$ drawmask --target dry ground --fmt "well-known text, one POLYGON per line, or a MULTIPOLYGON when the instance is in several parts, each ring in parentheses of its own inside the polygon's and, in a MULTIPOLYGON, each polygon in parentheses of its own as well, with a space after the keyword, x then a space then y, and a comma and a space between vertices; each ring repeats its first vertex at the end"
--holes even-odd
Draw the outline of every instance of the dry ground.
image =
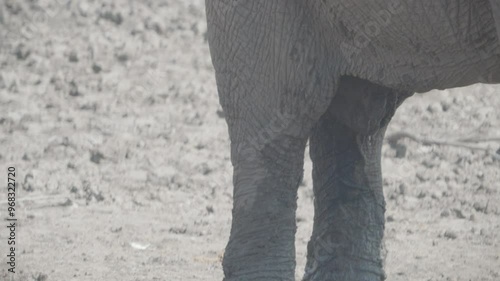
MULTIPOLYGON (((0 180, 6 184, 8 165, 17 168, 17 274, 6 273, 7 230, 0 227, 1 280, 62 280, 222 280, 220 261, 230 228, 231 196, 231 170, 227 129, 218 103, 213 72, 205 39, 206 25, 202 0, 153 0, 138 1, 0 0, 0 180)), ((500 281, 500 143, 500 87, 477 85, 472 87, 413 96, 399 109, 387 134, 406 131, 423 138, 452 141, 462 138, 481 138, 469 144, 489 149, 477 150, 447 145, 431 145, 405 138, 383 148, 384 183, 388 206, 386 232, 388 280, 483 280, 500 281)), ((305 250, 312 223, 311 163, 307 159, 304 182, 299 191, 298 232, 297 236, 298 278, 303 270, 305 250)), ((0 217, 7 218, 6 191, 0 192, 0 217)))

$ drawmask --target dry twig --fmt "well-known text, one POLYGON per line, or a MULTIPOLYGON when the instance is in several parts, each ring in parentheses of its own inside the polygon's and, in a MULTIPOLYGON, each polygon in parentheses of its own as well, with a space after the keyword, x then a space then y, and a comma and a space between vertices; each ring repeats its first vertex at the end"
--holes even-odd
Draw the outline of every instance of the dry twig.
POLYGON ((471 143, 492 142, 500 142, 500 137, 477 137, 465 138, 454 140, 444 140, 425 138, 417 136, 408 132, 400 131, 401 132, 396 132, 390 135, 386 138, 390 145, 394 147, 400 139, 407 138, 424 145, 445 145, 449 146, 460 147, 475 150, 479 150, 489 152, 495 159, 500 160, 500 155, 494 152, 491 153, 491 148, 489 147, 471 144, 471 143))

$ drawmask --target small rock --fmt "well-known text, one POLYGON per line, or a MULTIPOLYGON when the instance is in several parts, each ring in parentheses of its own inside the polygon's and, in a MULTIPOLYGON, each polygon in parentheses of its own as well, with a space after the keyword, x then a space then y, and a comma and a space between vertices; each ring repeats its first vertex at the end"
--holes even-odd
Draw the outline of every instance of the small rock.
POLYGON ((101 152, 97 151, 91 151, 90 161, 96 164, 100 164, 101 160, 105 158, 103 154, 101 152))
POLYGON ((449 102, 445 101, 441 101, 441 107, 443 112, 445 112, 449 110, 451 106, 449 102))
POLYGON ((405 183, 401 183, 399 186, 399 192, 402 196, 403 195, 407 194, 407 189, 408 191, 407 185, 405 183))
POLYGON ((81 110, 89 110, 95 112, 97 111, 97 103, 91 103, 89 104, 85 104, 81 106, 80 107, 81 110))
POLYGON ((169 230, 170 233, 179 234, 185 234, 187 232, 187 228, 185 227, 171 227, 169 230))
POLYGON ((430 169, 436 167, 434 166, 438 165, 435 161, 427 159, 425 159, 422 163, 423 167, 424 165, 425 167, 430 169))
POLYGON ((387 215, 386 222, 394 222, 395 220, 393 216, 392 215, 389 215, 388 217, 387 215))
POLYGON ((165 29, 164 25, 159 21, 153 19, 149 19, 149 18, 144 21, 144 28, 147 30, 151 30, 155 31, 158 35, 162 35, 165 29))
POLYGON ((119 60, 117 61, 124 62, 125 62, 129 60, 129 56, 125 53, 119 53, 121 54, 117 54, 116 57, 119 60))
POLYGON ((210 205, 206 207, 207 212, 210 214, 214 213, 214 209, 212 205, 211 207, 210 205))
POLYGON ((400 144, 396 146, 396 158, 405 158, 407 151, 407 146, 403 144, 400 144))
POLYGON ((44 281, 48 280, 48 275, 41 273, 39 273, 35 276, 36 275, 32 276, 34 281, 44 281))
POLYGON ((207 163, 202 163, 198 168, 200 172, 204 175, 206 175, 210 174, 213 170, 207 163))
POLYGON ((142 140, 140 140, 136 145, 137 148, 144 148, 146 147, 146 143, 142 140))
POLYGON ((443 210, 440 215, 442 217, 449 217, 450 216, 450 212, 447 210, 443 210))
POLYGON ((478 212, 480 212, 485 213, 487 208, 487 206, 478 202, 476 202, 473 204, 473 208, 478 212))
POLYGON ((453 211, 456 217, 461 219, 465 219, 466 217, 462 212, 460 209, 453 209, 453 211))
POLYGON ((392 200, 396 200, 398 198, 396 190, 395 192, 391 192, 389 196, 389 199, 392 200))
POLYGON ((458 237, 456 233, 455 232, 451 230, 447 230, 446 232, 445 230, 444 237, 449 239, 454 240, 458 237))
POLYGON ((113 233, 117 233, 122 231, 122 227, 113 227, 109 230, 113 233))
POLYGON ((419 172, 417 172, 416 175, 417 179, 421 182, 425 182, 428 181, 428 177, 427 177, 423 174, 419 172))
POLYGON ((70 85, 69 95, 74 97, 79 96, 82 94, 79 92, 77 84, 73 81, 72 82, 71 80, 70 85))
POLYGON ((441 112, 442 108, 442 106, 437 104, 438 103, 432 103, 434 104, 430 104, 427 108, 427 110, 428 112, 433 114, 441 112))
POLYGON ((441 193, 437 192, 432 192, 431 194, 431 198, 436 200, 440 199, 441 195, 441 193))
POLYGON ((30 192, 34 191, 34 177, 32 173, 28 172, 25 177, 22 185, 22 189, 28 192, 30 192))
POLYGON ((151 244, 146 244, 134 242, 130 242, 129 245, 133 248, 137 250, 145 250, 150 247, 151 244))
POLYGON ((31 53, 30 49, 29 49, 22 43, 20 44, 18 44, 14 52, 18 60, 25 60, 31 53))
POLYGON ((116 24, 116 25, 120 25, 123 21, 123 18, 121 13, 120 12, 114 13, 110 11, 106 11, 99 16, 104 19, 112 22, 116 24))
POLYGON ((92 65, 92 69, 95 74, 96 72, 96 74, 101 72, 102 68, 101 66, 95 63, 92 65))
POLYGON ((68 198, 63 202, 59 202, 61 203, 56 204, 56 206, 66 207, 74 205, 73 204, 73 202, 68 198))
POLYGON ((75 63, 79 61, 78 58, 77 53, 75 51, 71 51, 69 54, 68 59, 70 62, 75 63))
POLYGON ((490 194, 492 192, 490 188, 482 184, 476 189, 476 192, 480 192, 483 191, 488 194, 490 194))

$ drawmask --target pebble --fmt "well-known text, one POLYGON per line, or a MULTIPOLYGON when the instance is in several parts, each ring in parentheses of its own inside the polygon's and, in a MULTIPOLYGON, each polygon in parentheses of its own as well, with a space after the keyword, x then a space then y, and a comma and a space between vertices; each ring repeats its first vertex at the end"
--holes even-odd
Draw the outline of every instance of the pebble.
POLYGON ((403 145, 401 144, 397 146, 396 151, 396 158, 405 158, 407 152, 407 148, 406 145, 403 145))
POLYGON ((447 210, 443 210, 440 215, 442 217, 449 217, 450 216, 450 212, 447 210))
POLYGON ((100 164, 101 160, 105 158, 103 154, 101 152, 97 151, 91 151, 90 161, 96 164, 100 164))
POLYGON ((102 68, 101 66, 95 63, 92 65, 92 68, 93 72, 97 74, 97 73, 101 72, 102 68))
POLYGON ((422 199, 426 197, 426 193, 422 191, 417 195, 417 198, 422 199))
POLYGON ((82 94, 79 92, 77 84, 73 81, 71 81, 70 84, 69 95, 74 97, 79 96, 82 94))
POLYGON ((74 51, 72 51, 69 53, 68 60, 71 62, 75 63, 79 61, 78 58, 77 53, 74 51))
POLYGON ((455 232, 451 230, 447 230, 446 232, 445 230, 444 237, 449 239, 454 240, 458 237, 456 233, 457 232, 455 232))
POLYGON ((477 202, 476 202, 473 204, 473 208, 478 212, 486 213, 487 206, 484 205, 484 204, 477 202))
POLYGON ((416 175, 417 179, 421 182, 425 182, 428 181, 428 177, 422 173, 421 172, 417 172, 416 175))
POLYGON ((427 111, 433 114, 438 113, 440 113, 442 110, 442 106, 440 104, 434 103, 432 104, 431 104, 427 107, 427 111))
POLYGON ((431 198, 436 199, 434 200, 438 200, 441 196, 442 194, 440 192, 434 191, 431 193, 431 198))
POLYGON ((99 16, 104 19, 112 22, 116 24, 116 25, 120 25, 123 21, 123 17, 121 13, 119 12, 114 13, 110 11, 106 11, 99 16))
POLYGON ((466 218, 466 217, 460 209, 453 209, 453 213, 454 212, 456 217, 462 219, 466 218))
POLYGON ((443 112, 445 112, 449 110, 451 106, 450 102, 446 101, 441 101, 441 107, 443 112))
POLYGON ((21 43, 22 44, 17 45, 16 49, 15 50, 15 54, 18 60, 25 60, 31 53, 30 49, 27 48, 26 45, 21 43))
POLYGON ((405 183, 401 183, 399 186, 399 193, 402 195, 406 195, 407 193, 408 188, 406 184, 405 183))

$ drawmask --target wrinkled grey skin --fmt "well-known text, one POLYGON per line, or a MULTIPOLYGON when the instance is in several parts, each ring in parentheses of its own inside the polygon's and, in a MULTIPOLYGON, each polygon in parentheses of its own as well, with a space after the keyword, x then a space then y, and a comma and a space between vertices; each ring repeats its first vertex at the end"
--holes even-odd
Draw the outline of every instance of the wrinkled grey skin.
POLYGON ((397 107, 412 93, 469 85, 475 83, 500 83, 500 45, 496 19, 500 20, 500 0, 441 0, 207 0, 208 37, 221 103, 226 115, 231 143, 231 155, 234 168, 234 202, 232 227, 223 262, 225 280, 293 280, 295 267, 294 239, 296 230, 295 218, 297 190, 303 171, 304 149, 309 138, 313 168, 313 181, 315 212, 313 233, 308 246, 308 258, 304 280, 323 280, 372 281, 385 279, 381 254, 384 225, 385 202, 383 197, 381 169, 381 148, 385 130, 397 107))

